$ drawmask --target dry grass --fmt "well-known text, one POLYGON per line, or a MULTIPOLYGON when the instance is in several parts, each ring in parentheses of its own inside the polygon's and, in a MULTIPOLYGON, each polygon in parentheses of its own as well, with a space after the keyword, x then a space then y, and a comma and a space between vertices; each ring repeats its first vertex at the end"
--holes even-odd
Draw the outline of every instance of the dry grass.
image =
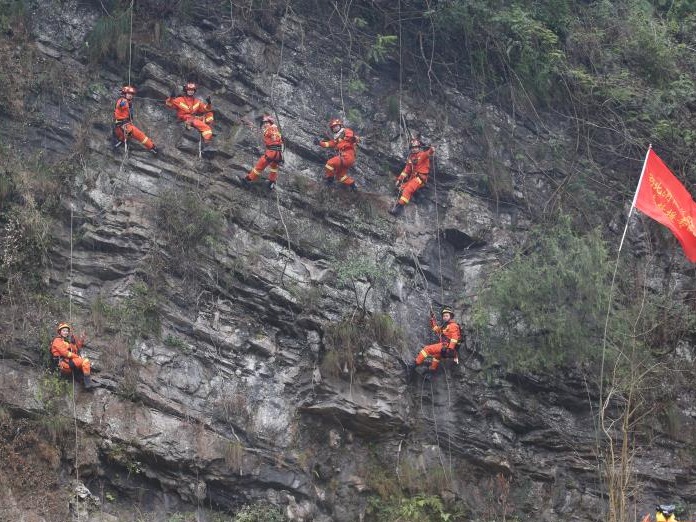
POLYGON ((14 419, 4 416, 0 420, 0 460, 3 464, 0 468, 0 484, 9 484, 11 488, 0 488, 0 520, 69 520, 67 493, 61 485, 57 469, 60 461, 60 451, 57 447, 46 442, 34 423, 26 419, 14 419))

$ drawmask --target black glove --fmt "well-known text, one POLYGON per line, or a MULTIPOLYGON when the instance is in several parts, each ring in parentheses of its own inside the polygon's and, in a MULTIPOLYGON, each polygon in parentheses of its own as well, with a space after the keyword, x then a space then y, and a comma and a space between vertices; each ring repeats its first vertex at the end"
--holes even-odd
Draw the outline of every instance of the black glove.
POLYGON ((172 90, 169 97, 171 98, 175 98, 176 96, 176 91, 174 90, 172 90))
POLYGON ((211 99, 209 95, 205 100, 207 105, 211 105, 211 99))
POLYGON ((316 139, 316 143, 317 145, 321 145, 325 140, 325 139, 320 137, 316 139))

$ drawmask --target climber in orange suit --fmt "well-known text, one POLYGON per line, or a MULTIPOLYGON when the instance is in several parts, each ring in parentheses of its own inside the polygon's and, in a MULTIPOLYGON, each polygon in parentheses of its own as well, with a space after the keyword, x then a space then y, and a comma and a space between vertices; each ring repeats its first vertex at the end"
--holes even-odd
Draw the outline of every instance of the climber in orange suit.
POLYGON ((77 379, 82 378, 85 389, 92 389, 91 374, 91 365, 89 359, 85 357, 81 357, 79 353, 84 346, 86 340, 84 335, 78 338, 71 334, 71 326, 67 323, 60 323, 57 328, 58 335, 53 339, 50 348, 51 355, 63 375, 69 375, 73 374, 77 379))
POLYGON ((460 327, 454 320, 454 314, 452 309, 448 307, 444 307, 441 312, 442 320, 442 324, 438 325, 433 315, 431 315, 430 322, 431 329, 440 337, 440 342, 433 344, 424 346, 415 359, 415 366, 419 366, 427 359, 431 360, 429 368, 430 372, 434 373, 437 369, 442 358, 451 358, 458 364, 457 348, 462 339, 462 333, 460 327))
POLYGON ((192 82, 188 82, 182 87, 183 93, 178 96, 173 91, 165 101, 166 106, 176 110, 178 120, 184 122, 187 128, 193 127, 197 129, 200 133, 204 143, 210 142, 213 137, 211 125, 214 120, 214 116, 212 110, 212 105, 210 97, 206 98, 205 102, 195 97, 195 93, 197 90, 197 85, 192 82))
POLYGON ((132 123, 133 115, 133 109, 132 105, 136 90, 133 86, 128 85, 121 88, 121 95, 116 102, 114 112, 114 134, 117 140, 114 144, 114 148, 121 146, 129 139, 133 138, 139 142, 155 156, 158 152, 156 146, 149 137, 144 134, 141 130, 132 123))
POLYGON ((400 197, 389 212, 393 215, 399 214, 410 200, 415 192, 424 187, 427 182, 430 169, 430 160, 434 153, 433 147, 426 145, 420 138, 414 138, 410 140, 409 147, 410 152, 403 170, 396 179, 396 185, 400 192, 400 197))
POLYGON ((270 190, 275 189, 278 173, 279 164, 283 162, 283 140, 279 129, 272 116, 265 114, 261 117, 261 125, 264 144, 266 150, 249 173, 241 179, 247 182, 251 182, 255 181, 268 165, 269 167, 268 186, 270 190))
POLYGON ((325 182, 330 185, 336 178, 341 183, 350 187, 352 191, 357 191, 355 180, 347 174, 349 168, 354 165, 356 157, 356 146, 359 140, 351 129, 344 127, 341 120, 335 118, 330 121, 329 125, 333 138, 328 140, 322 138, 318 139, 318 144, 324 148, 332 148, 337 150, 338 154, 330 159, 325 165, 325 182))

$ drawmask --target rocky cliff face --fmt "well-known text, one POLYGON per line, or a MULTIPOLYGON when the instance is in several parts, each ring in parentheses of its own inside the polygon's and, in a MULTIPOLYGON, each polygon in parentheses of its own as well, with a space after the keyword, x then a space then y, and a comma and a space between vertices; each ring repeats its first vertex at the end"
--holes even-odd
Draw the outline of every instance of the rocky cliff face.
MULTIPOLYGON (((31 417, 51 407, 39 359, 52 320, 66 319, 71 306, 74 324, 90 333, 89 351, 100 387, 91 394, 79 389, 57 406, 76 422, 63 427, 51 458, 36 454, 31 469, 53 469, 59 489, 76 477, 102 503, 80 520, 172 520, 175 513, 195 513, 198 520, 216 520, 246 504, 264 501, 280 507, 290 520, 342 521, 369 520, 368 498, 397 486, 439 494, 466 511, 499 520, 512 515, 543 520, 592 520, 603 501, 597 469, 592 404, 597 400, 581 374, 541 379, 482 370, 474 333, 469 331, 469 350, 459 366, 448 365, 436 380, 405 383, 403 365, 429 337, 426 318, 432 302, 453 304, 467 325, 467 310, 478 289, 525 232, 530 212, 549 191, 548 175, 560 168, 546 145, 548 132, 449 88, 437 99, 399 92, 399 82, 389 63, 376 69, 360 95, 346 85, 346 64, 332 58, 346 54, 346 39, 325 33, 309 13, 279 10, 261 21, 204 12, 188 23, 172 17, 155 28, 136 23, 136 58, 130 75, 138 88, 136 122, 162 149, 155 158, 133 143, 127 153, 110 149, 111 110, 117 88, 128 80, 128 63, 88 65, 84 41, 102 13, 99 6, 65 1, 57 11, 52 3, 34 4, 27 38, 7 47, 18 59, 29 53, 35 66, 49 75, 35 92, 17 91, 17 110, 7 114, 1 133, 14 157, 39 156, 68 172, 58 205, 60 219, 46 277, 62 308, 8 330, 0 378, 0 400, 12 417, 31 417), (401 165, 405 135, 388 108, 398 98, 409 126, 434 142, 438 154, 432 184, 396 219, 386 212, 395 198, 392 177, 401 165), (362 138, 357 166, 358 194, 322 184, 323 156, 314 143, 333 115, 344 116, 362 138), (198 135, 181 127, 162 103, 167 93, 189 76, 201 84, 200 96, 211 94, 216 113, 214 154, 198 159, 198 135), (250 169, 260 152, 258 131, 242 124, 265 110, 275 110, 288 145, 276 193, 261 183, 245 188, 236 179, 250 169), (503 179, 512 189, 502 201, 491 192, 491 179, 503 179)), ((12 483, 12 474, 2 471, 4 520, 67 520, 67 501, 35 504, 40 487, 12 483)), ((636 455, 636 466, 648 478, 657 464, 672 463, 654 492, 669 493, 675 486, 673 457, 681 443, 669 443, 636 455)), ((682 499, 693 497, 692 461, 686 457, 677 471, 682 499)))

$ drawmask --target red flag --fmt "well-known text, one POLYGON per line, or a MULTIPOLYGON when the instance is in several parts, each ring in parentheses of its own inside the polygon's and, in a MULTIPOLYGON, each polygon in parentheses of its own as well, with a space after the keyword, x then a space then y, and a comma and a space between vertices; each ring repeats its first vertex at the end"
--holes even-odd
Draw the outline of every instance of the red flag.
POLYGON ((655 153, 650 149, 647 155, 642 176, 635 199, 635 207, 647 215, 670 229, 679 241, 688 259, 696 263, 696 204, 687 190, 655 153))

